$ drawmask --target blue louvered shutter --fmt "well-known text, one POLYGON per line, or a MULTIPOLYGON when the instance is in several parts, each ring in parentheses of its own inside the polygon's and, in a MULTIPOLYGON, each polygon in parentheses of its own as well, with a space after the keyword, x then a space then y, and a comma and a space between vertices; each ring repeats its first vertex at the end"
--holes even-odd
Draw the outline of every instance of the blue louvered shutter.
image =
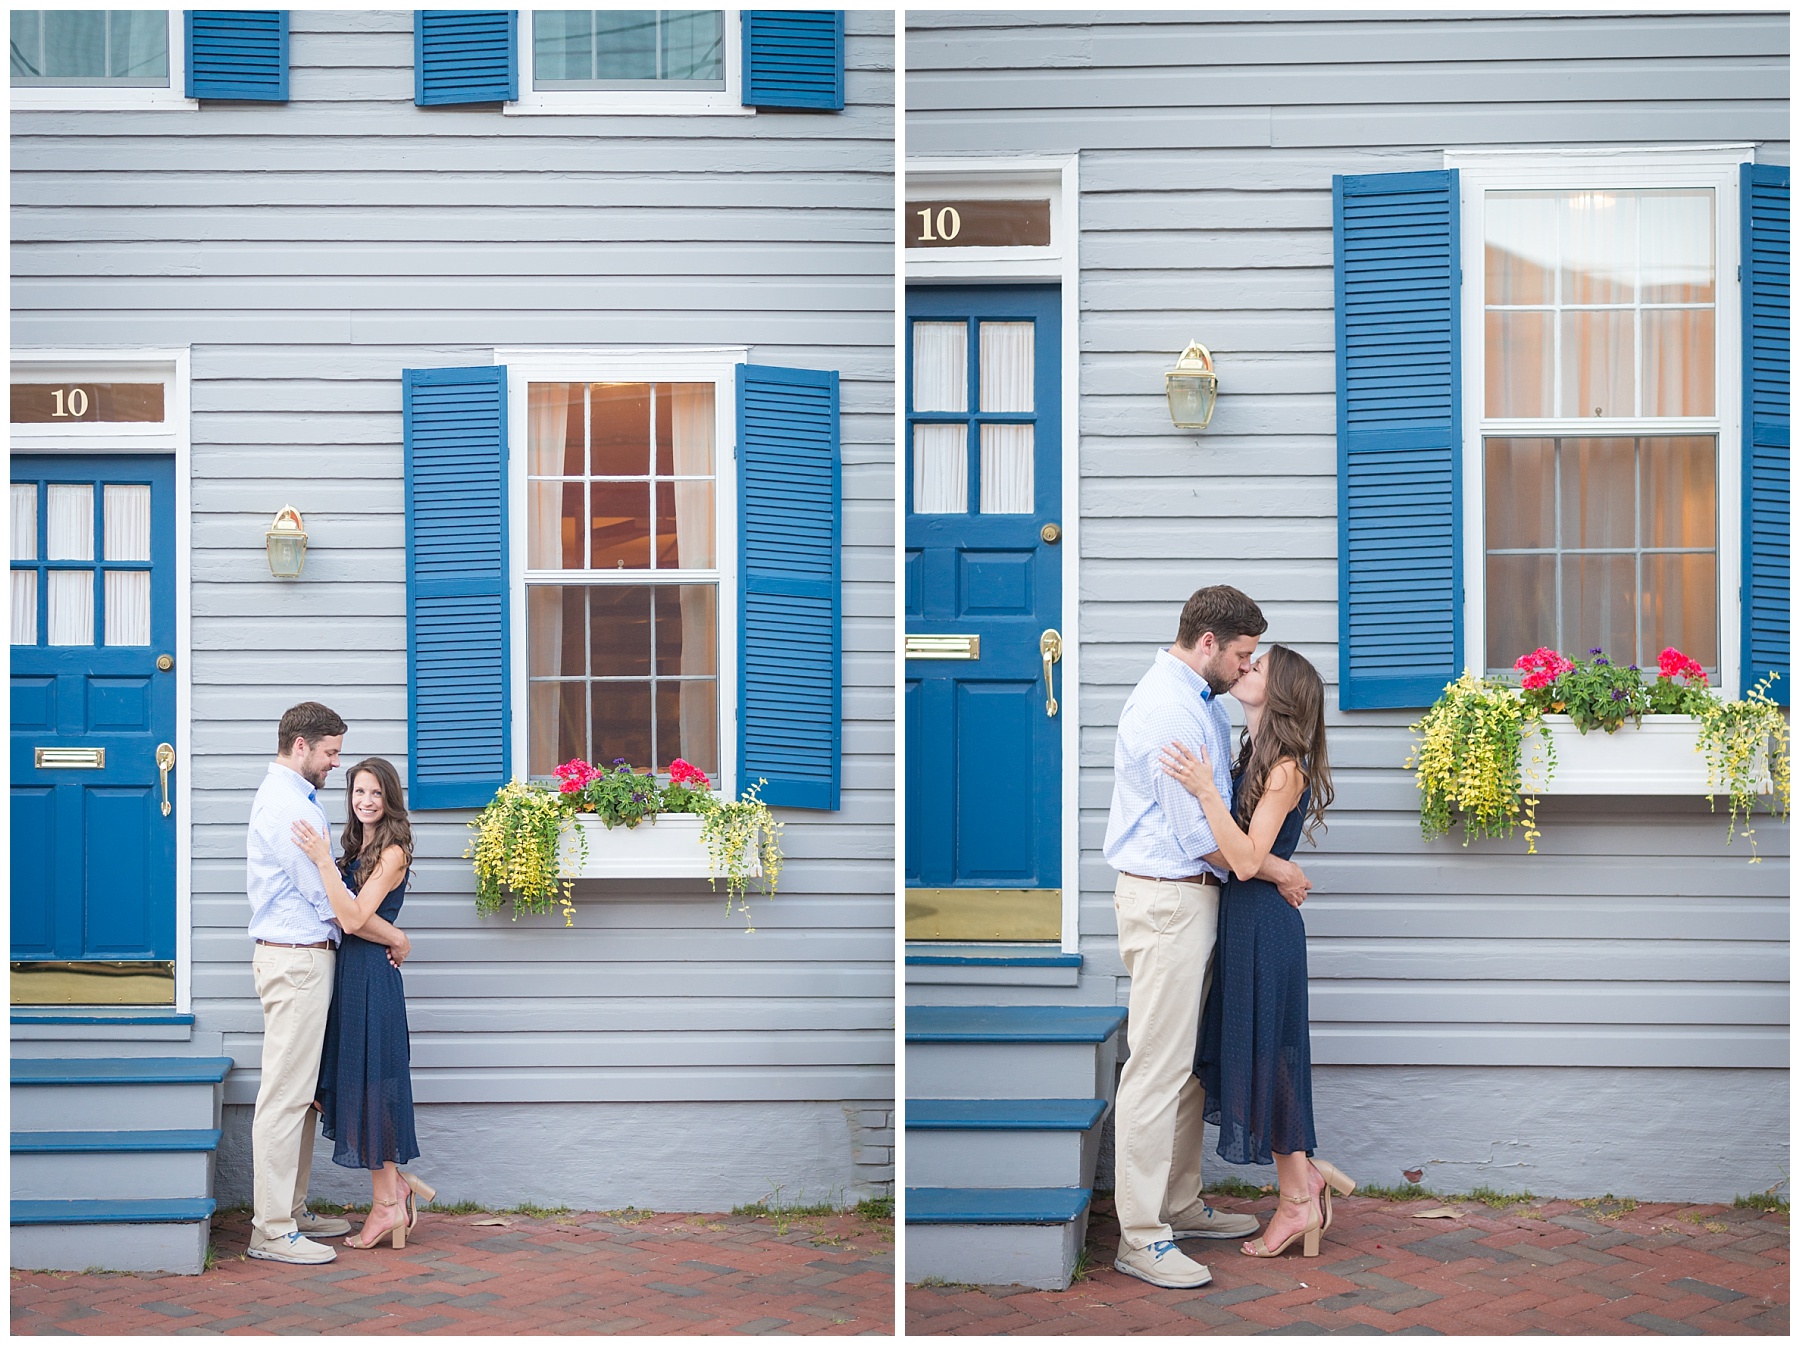
POLYGON ((839 394, 837 373, 740 364, 737 368, 740 613, 738 774, 740 787, 765 778, 761 797, 771 805, 820 809, 838 808, 841 710, 840 609, 839 394))
POLYGON ((423 106, 503 102, 518 99, 517 11, 415 11, 415 104, 423 106))
POLYGON ((288 99, 288 11, 185 11, 187 98, 284 102, 288 99))
POLYGON ((503 366, 404 370, 404 436, 407 562, 410 806, 419 809, 481 807, 508 778, 509 724, 507 686, 506 370, 503 366))
POLYGON ((840 11, 743 11, 741 15, 742 104, 769 109, 840 110, 845 106, 844 77, 844 13, 840 11))
POLYGON ((1773 670, 1781 675, 1769 693, 1782 704, 1789 704, 1789 167, 1745 164, 1740 169, 1743 353, 1742 682, 1747 687, 1773 670))
POLYGON ((1339 635, 1340 705, 1347 709, 1424 707, 1461 673, 1462 617, 1458 174, 1450 170, 1334 177, 1339 529, 1339 635))

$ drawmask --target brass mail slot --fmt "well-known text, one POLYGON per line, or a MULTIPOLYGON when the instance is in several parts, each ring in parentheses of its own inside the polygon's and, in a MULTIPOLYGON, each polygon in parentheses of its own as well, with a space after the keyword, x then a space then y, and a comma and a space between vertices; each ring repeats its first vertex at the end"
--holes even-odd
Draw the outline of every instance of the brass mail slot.
POLYGON ((34 764, 37 768, 102 769, 105 765, 105 749, 101 747, 35 747, 34 752, 34 764))
POLYGON ((916 635, 908 634, 905 638, 905 657, 909 660, 978 660, 980 656, 980 635, 916 635))

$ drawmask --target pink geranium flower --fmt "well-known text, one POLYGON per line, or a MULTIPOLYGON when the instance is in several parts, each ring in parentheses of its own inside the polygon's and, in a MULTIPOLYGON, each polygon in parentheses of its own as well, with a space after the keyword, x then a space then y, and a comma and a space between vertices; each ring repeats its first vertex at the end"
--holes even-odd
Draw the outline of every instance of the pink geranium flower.
POLYGON ((1661 651, 1658 660, 1659 675, 1668 679, 1682 678, 1691 683, 1696 682, 1702 686, 1707 685, 1707 678, 1703 668, 1699 663, 1672 646, 1661 651))
POLYGON ((1551 685, 1562 674, 1573 669, 1574 663, 1548 647, 1541 647, 1515 661, 1515 669, 1523 674, 1521 685, 1526 690, 1537 690, 1551 685))
POLYGON ((705 773, 682 758, 675 758, 670 766, 670 776, 674 783, 697 788, 710 788, 710 780, 705 773))
POLYGON ((582 759, 576 758, 554 768, 552 774, 561 781, 560 791, 564 794, 577 794, 590 782, 603 774, 582 759))

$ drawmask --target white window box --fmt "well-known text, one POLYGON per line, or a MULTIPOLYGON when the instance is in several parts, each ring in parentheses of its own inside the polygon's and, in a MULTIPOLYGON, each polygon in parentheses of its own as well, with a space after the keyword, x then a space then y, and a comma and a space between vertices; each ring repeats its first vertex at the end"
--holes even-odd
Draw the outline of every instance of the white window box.
MULTIPOLYGON (((562 859, 567 873, 576 878, 708 878, 712 876, 707 851, 701 837, 701 816, 689 813, 663 813, 632 828, 619 825, 609 829, 597 815, 578 814, 574 825, 587 840, 587 858, 577 866, 581 854, 574 829, 564 833, 562 859)), ((753 855, 750 874, 759 877, 762 869, 753 855)))
MULTIPOLYGON (((1543 779, 1546 765, 1538 743, 1539 725, 1527 725, 1521 746, 1521 775, 1526 792, 1538 795, 1702 796, 1725 791, 1710 784, 1705 756, 1698 748, 1699 722, 1695 717, 1679 715, 1645 715, 1638 724, 1627 721, 1612 735, 1597 728, 1581 735, 1568 715, 1546 714, 1540 722, 1554 744, 1556 763, 1549 780, 1543 779)), ((1760 790, 1770 790, 1765 764, 1760 790)))

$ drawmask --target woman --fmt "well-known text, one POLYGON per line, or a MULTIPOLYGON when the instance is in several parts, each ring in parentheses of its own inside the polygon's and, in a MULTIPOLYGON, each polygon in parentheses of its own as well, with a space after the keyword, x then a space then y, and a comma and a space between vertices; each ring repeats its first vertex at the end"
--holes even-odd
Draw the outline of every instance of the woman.
POLYGON ((344 1240, 349 1247, 371 1248, 389 1236, 398 1250, 418 1218, 412 1195, 429 1202, 435 1194, 429 1186, 397 1166, 418 1156, 410 1079, 410 1049, 402 979, 386 948, 355 935, 373 914, 395 923, 404 901, 413 842, 396 768, 382 758, 369 758, 347 772, 348 818, 343 830, 344 860, 334 866, 328 841, 305 822, 294 823, 294 840, 319 868, 331 905, 343 932, 321 1062, 317 1097, 325 1136, 335 1141, 334 1163, 372 1170, 372 1206, 359 1236, 344 1240))
POLYGON ((1290 859, 1304 827, 1309 839, 1334 796, 1326 750, 1323 681, 1306 658, 1280 645, 1271 646, 1231 691, 1245 708, 1246 732, 1233 774, 1236 809, 1219 794, 1204 747, 1197 758, 1177 742, 1164 752, 1163 768, 1196 796, 1234 877, 1222 890, 1212 987, 1203 1011, 1195 1071, 1206 1089, 1205 1118, 1221 1128, 1217 1151, 1229 1163, 1275 1164, 1281 1199, 1262 1236, 1241 1246, 1247 1256, 1274 1257, 1301 1238, 1303 1256, 1317 1256, 1321 1232, 1330 1223, 1330 1188, 1347 1196, 1356 1186, 1330 1163, 1309 1158, 1316 1144, 1312 1119, 1305 931, 1297 905, 1288 905, 1273 884, 1255 877, 1270 852, 1290 859))

